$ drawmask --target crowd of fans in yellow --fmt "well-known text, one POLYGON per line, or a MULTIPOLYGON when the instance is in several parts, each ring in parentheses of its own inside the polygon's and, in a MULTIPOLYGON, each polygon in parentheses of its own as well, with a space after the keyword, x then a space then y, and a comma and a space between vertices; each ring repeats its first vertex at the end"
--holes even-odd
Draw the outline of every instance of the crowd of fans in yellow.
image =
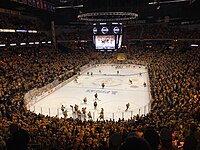
MULTIPOLYGON (((186 46, 182 50, 183 42, 178 42, 171 49, 164 45, 159 47, 155 45, 148 49, 143 45, 138 45, 130 46, 127 55, 127 59, 147 62, 150 81, 152 100, 151 112, 146 115, 138 116, 125 120, 81 121, 77 119, 51 117, 33 113, 26 109, 23 101, 23 97, 26 92, 36 87, 39 88, 57 79, 61 82, 76 74, 76 71, 60 79, 60 75, 72 69, 77 68, 95 60, 96 61, 103 59, 116 59, 112 53, 104 53, 94 52, 88 44, 84 50, 78 48, 77 43, 71 44, 72 51, 64 52, 54 48, 52 45, 1 48, 0 63, 0 150, 11 149, 23 149, 31 148, 47 150, 106 150, 110 149, 115 150, 135 149, 156 150, 171 150, 175 149, 196 150, 200 148, 200 88, 200 59, 200 48, 186 46)), ((158 35, 169 34, 171 33, 160 32, 167 29, 160 27, 158 35)), ((145 31, 144 34, 151 34, 151 32, 145 31)), ((80 45, 84 48, 84 43, 80 45)), ((5 39, 1 36, 0 39, 5 39)), ((194 38, 192 36, 187 38, 194 38)))

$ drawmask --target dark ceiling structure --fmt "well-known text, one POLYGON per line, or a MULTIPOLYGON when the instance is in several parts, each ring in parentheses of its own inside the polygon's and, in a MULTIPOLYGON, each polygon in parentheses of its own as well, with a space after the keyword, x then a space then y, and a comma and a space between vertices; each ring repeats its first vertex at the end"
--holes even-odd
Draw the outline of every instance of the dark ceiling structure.
POLYGON ((48 17, 55 20, 56 24, 66 25, 67 24, 79 24, 84 23, 77 19, 77 15, 86 13, 95 12, 108 12, 112 11, 119 12, 130 12, 138 14, 137 21, 144 20, 147 22, 158 22, 163 20, 167 15, 170 21, 200 21, 200 0, 45 0, 51 3, 55 4, 55 12, 50 12, 35 8, 31 7, 19 3, 13 2, 8 1, 10 0, 0 0, 0 7, 3 8, 11 9, 20 11, 34 15, 40 18, 46 18, 48 17))
POLYGON ((158 22, 158 20, 163 20, 167 15, 171 21, 182 21, 199 20, 200 18, 200 1, 198 0, 57 0, 56 3, 56 18, 58 22, 58 23, 62 23, 65 19, 68 21, 75 22, 77 21, 77 17, 79 14, 91 12, 100 12, 117 11, 122 12, 120 11, 137 13, 138 15, 137 21, 138 20, 145 20, 148 22, 158 22))

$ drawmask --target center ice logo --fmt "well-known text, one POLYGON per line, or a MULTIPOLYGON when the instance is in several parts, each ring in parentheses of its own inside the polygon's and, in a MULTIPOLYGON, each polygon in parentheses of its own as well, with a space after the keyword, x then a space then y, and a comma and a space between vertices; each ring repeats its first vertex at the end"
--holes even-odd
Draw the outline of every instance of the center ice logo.
POLYGON ((99 93, 110 94, 115 95, 119 92, 117 91, 103 90, 97 90, 87 89, 86 92, 91 93, 99 93))

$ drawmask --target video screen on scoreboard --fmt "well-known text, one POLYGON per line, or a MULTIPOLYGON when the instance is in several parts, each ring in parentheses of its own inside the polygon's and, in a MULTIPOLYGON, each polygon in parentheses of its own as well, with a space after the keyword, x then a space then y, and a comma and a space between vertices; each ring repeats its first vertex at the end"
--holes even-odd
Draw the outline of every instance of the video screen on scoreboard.
POLYGON ((115 49, 115 35, 96 35, 94 41, 95 41, 95 45, 96 49, 115 49))

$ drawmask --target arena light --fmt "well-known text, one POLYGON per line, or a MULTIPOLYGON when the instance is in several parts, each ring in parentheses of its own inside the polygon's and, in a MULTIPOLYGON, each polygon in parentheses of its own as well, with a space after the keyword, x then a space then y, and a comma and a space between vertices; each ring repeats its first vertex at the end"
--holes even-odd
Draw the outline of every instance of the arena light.
POLYGON ((88 42, 86 41, 88 40, 82 40, 79 42, 84 43, 88 42))
POLYGON ((138 17, 138 14, 137 13, 127 12, 94 12, 90 13, 86 13, 78 15, 78 19, 82 21, 95 22, 102 22, 115 21, 113 22, 120 21, 125 21, 132 20, 138 17))
POLYGON ((114 25, 118 25, 118 23, 111 23, 114 25))
POLYGON ((11 46, 16 46, 17 44, 16 43, 12 43, 12 44, 9 45, 11 46))
POLYGON ((28 31, 26 30, 16 30, 16 32, 20 32, 25 33, 28 31))
POLYGON ((22 46, 27 44, 25 43, 20 43, 21 46, 22 44, 22 46))
POLYGON ((106 25, 108 23, 100 23, 100 25, 106 25))
POLYGON ((189 46, 194 47, 198 47, 198 44, 192 44, 189 46))
POLYGON ((62 9, 75 8, 83 8, 83 5, 78 5, 74 6, 73 5, 69 6, 59 6, 55 8, 58 9, 62 9))
POLYGON ((158 2, 156 1, 147 3, 150 5, 162 4, 173 3, 184 2, 188 2, 190 0, 174 0, 170 1, 165 1, 158 2))
POLYGON ((42 42, 42 44, 45 44, 47 42, 42 42))
POLYGON ((37 30, 28 30, 28 33, 37 33, 37 30))
POLYGON ((33 42, 29 42, 29 45, 33 45, 35 43, 33 42))
POLYGON ((40 42, 35 42, 36 45, 40 44, 38 43, 40 42))
POLYGON ((5 47, 7 45, 5 44, 0 44, 0 47, 5 47))
POLYGON ((0 29, 0 32, 15 32, 15 29, 0 29))
POLYGON ((15 32, 15 30, 13 29, 9 29, 8 32, 15 32))
POLYGON ((154 5, 158 3, 159 2, 149 2, 148 4, 150 5, 154 5))
POLYGON ((51 42, 52 41, 48 41, 49 45, 51 42))

